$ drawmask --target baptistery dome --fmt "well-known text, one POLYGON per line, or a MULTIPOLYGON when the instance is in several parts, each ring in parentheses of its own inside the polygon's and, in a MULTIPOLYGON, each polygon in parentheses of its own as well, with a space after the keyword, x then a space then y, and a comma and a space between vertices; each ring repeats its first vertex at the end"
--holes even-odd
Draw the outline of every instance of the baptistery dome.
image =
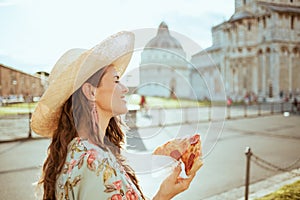
POLYGON ((161 22, 157 30, 157 33, 155 37, 149 40, 150 41, 146 44, 141 56, 141 64, 154 63, 167 64, 173 67, 187 65, 183 62, 185 62, 186 54, 182 46, 179 41, 172 36, 171 35, 168 26, 165 22, 161 22))
POLYGON ((183 49, 179 41, 173 37, 171 36, 169 31, 168 26, 165 22, 161 22, 161 23, 159 26, 157 33, 157 35, 147 43, 145 47, 148 48, 155 48, 172 49, 179 49, 183 51, 183 49))

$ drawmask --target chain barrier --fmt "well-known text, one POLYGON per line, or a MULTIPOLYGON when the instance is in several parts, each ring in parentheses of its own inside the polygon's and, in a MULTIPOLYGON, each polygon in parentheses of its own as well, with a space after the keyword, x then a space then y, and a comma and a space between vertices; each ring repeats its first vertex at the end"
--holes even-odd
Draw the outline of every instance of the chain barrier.
POLYGON ((290 174, 294 177, 300 176, 300 173, 291 171, 294 167, 296 167, 299 162, 300 164, 300 157, 297 159, 292 163, 285 167, 281 167, 274 164, 264 159, 263 159, 256 155, 252 152, 250 147, 246 147, 245 156, 246 154, 246 168, 245 187, 245 200, 248 200, 249 191, 250 175, 250 165, 251 161, 258 166, 264 169, 269 170, 275 171, 286 172, 290 174))
POLYGON ((275 165, 268 161, 259 157, 252 152, 252 155, 253 159, 251 159, 255 164, 267 170, 277 171, 286 172, 287 172, 293 175, 294 176, 300 176, 300 173, 298 173, 290 171, 293 167, 297 166, 298 163, 300 163, 300 157, 288 166, 286 167, 282 167, 275 165))

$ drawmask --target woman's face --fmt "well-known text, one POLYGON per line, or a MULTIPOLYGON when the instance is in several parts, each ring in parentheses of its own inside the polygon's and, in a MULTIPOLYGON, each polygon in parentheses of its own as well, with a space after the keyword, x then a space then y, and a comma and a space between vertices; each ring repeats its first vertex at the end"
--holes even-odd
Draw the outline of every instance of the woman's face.
POLYGON ((125 95, 128 91, 128 88, 119 81, 119 75, 113 66, 109 66, 106 70, 105 74, 102 78, 100 85, 96 90, 96 104, 99 112, 101 110, 114 116, 122 114, 125 114, 128 110, 126 104, 125 95))

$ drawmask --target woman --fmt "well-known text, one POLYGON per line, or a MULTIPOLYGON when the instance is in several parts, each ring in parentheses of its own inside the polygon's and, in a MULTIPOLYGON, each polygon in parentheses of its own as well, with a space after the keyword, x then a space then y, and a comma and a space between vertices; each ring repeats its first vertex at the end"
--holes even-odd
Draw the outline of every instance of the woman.
MULTIPOLYGON (((49 86, 37 106, 32 116, 31 127, 38 134, 51 137, 52 141, 48 149, 48 156, 43 167, 43 176, 39 183, 44 188, 43 199, 145 199, 133 170, 126 164, 125 159, 121 154, 122 145, 124 141, 124 135, 121 129, 121 122, 118 116, 127 112, 125 97, 128 90, 119 80, 130 60, 134 45, 134 35, 129 32, 121 32, 110 37, 90 50, 74 49, 69 51, 62 56, 54 67, 49 78, 49 86)), ((181 168, 179 164, 168 178, 164 180, 153 199, 170 199, 181 192, 187 189, 195 174, 185 179, 179 177, 181 168)))

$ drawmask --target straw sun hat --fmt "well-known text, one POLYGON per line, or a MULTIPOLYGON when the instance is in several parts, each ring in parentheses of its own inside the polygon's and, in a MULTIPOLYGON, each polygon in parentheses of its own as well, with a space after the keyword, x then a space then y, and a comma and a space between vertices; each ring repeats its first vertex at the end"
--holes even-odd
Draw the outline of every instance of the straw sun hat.
POLYGON ((124 72, 132 56, 134 45, 134 34, 130 32, 120 32, 111 36, 89 50, 81 49, 72 49, 68 51, 57 61, 50 74, 48 87, 38 103, 32 115, 31 122, 31 127, 34 132, 42 136, 51 137, 58 126, 58 123, 63 105, 72 94, 91 76, 100 69, 111 64, 115 66, 117 71, 122 75, 124 72))

